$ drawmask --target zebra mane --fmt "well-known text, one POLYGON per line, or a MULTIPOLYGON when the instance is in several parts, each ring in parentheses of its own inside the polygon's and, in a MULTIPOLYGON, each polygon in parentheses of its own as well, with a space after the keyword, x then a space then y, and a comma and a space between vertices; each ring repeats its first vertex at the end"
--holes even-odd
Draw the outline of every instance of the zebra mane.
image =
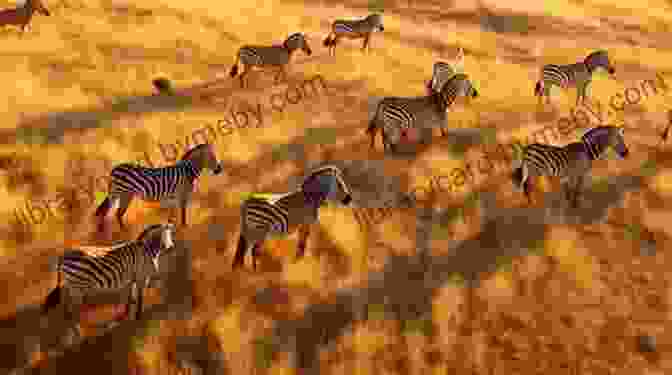
POLYGON ((153 233, 154 232, 159 229, 163 228, 165 226, 162 224, 155 224, 148 227, 138 236, 137 240, 140 241, 144 241, 150 238, 153 233))

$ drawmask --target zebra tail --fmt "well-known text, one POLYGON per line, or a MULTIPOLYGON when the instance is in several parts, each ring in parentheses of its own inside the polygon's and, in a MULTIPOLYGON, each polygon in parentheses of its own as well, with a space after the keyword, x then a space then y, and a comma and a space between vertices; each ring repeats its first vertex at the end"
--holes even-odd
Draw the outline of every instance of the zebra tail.
POLYGON ((535 96, 541 96, 543 88, 542 85, 541 81, 537 81, 536 85, 535 86, 535 96))
POLYGON ((377 127, 377 116, 374 116, 374 117, 370 122, 366 130, 366 134, 370 134, 371 140, 372 147, 375 142, 375 139, 377 127))
POLYGON ((105 198, 105 199, 99 206, 96 210, 95 212, 95 216, 102 217, 106 216, 111 206, 111 201, 109 197, 109 196, 105 198))
POLYGON ((61 273, 63 258, 59 258, 57 269, 57 286, 49 294, 46 298, 44 303, 42 307, 42 313, 44 314, 48 312, 52 308, 60 304, 62 287, 61 286, 61 273))
POLYGON ((234 260, 232 266, 234 269, 244 264, 244 261, 245 251, 247 247, 247 242, 244 236, 241 234, 239 237, 239 239, 236 252, 234 256, 234 260))
POLYGON ((238 66, 240 58, 240 54, 239 53, 236 57, 236 59, 232 68, 230 72, 230 77, 232 77, 232 78, 236 76, 238 72, 238 66))
POLYGON ((520 166, 513 171, 512 175, 512 179, 515 185, 519 187, 522 186, 523 180, 523 168, 524 167, 520 166))

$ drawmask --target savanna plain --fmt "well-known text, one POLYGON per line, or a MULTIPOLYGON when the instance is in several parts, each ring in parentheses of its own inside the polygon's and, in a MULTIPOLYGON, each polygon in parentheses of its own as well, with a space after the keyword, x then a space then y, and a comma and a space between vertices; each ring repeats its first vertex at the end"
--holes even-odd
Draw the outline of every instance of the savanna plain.
MULTIPOLYGON (((523 138, 567 115, 575 103, 575 90, 556 92, 553 108, 539 109, 533 92, 542 64, 574 64, 596 49, 607 49, 616 71, 615 80, 596 74, 589 96, 607 106, 610 97, 657 75, 672 83, 670 31, 672 3, 661 1, 618 2, 597 0, 551 1, 506 0, 486 3, 421 0, 383 2, 385 32, 373 35, 370 54, 360 52, 361 41, 341 42, 333 58, 322 44, 334 19, 366 17, 370 4, 360 1, 208 1, 67 0, 45 2, 52 16, 36 15, 22 38, 14 27, 0 30, 0 79, 6 83, 0 94, 0 211, 0 373, 19 368, 34 374, 557 374, 672 374, 671 297, 671 205, 672 154, 660 134, 668 122, 669 93, 654 94, 609 115, 625 126, 630 158, 597 161, 579 209, 566 209, 557 181, 545 179, 536 204, 530 206, 508 176, 512 168, 498 161, 498 171, 452 192, 435 193, 422 202, 442 210, 435 215, 421 207, 391 209, 383 221, 358 222, 354 209, 326 205, 309 239, 306 257, 294 262, 297 235, 267 241, 258 271, 230 269, 238 235, 241 198, 250 192, 280 193, 291 190, 306 170, 325 161, 343 165, 361 212, 389 192, 383 181, 394 181, 394 190, 406 192, 477 157, 482 144, 462 135, 495 131, 497 143, 523 138), (242 128, 212 139, 225 173, 201 178, 188 214, 188 227, 178 229, 180 255, 164 269, 165 279, 146 293, 147 315, 105 331, 98 326, 112 315, 113 306, 104 305, 88 315, 82 343, 49 357, 46 353, 63 329, 57 314, 40 321, 39 306, 56 283, 54 258, 73 245, 105 245, 135 238, 146 225, 163 222, 174 213, 170 208, 134 201, 126 216, 130 231, 122 233, 111 219, 112 238, 98 234, 93 221, 94 204, 74 187, 89 177, 105 176, 113 164, 142 160, 145 153, 157 165, 166 165, 156 145, 182 143, 196 130, 229 116, 241 102, 263 111, 263 126, 242 128), (474 82, 481 96, 450 111, 448 123, 470 124, 471 129, 456 129, 404 157, 384 155, 379 140, 372 151, 364 133, 370 116, 370 98, 422 95, 435 60, 451 61, 460 46, 466 51, 463 69, 474 82), (273 74, 253 73, 247 89, 228 76, 238 48, 245 44, 278 44, 293 32, 304 32, 314 53, 309 57, 298 52, 290 65, 288 82, 273 83, 273 74), (326 81, 329 90, 274 111, 268 99, 318 75, 326 81), (37 202, 58 193, 63 202, 55 217, 37 226, 16 221, 26 202, 37 202), (170 79, 176 95, 157 95, 150 82, 159 76, 170 79), (336 137, 316 141, 307 129, 328 128, 336 137), (171 269, 182 271, 179 281, 171 281, 171 269)), ((575 141, 578 132, 556 140, 557 146, 575 141)), ((4 9, 16 4, 1 0, 4 9)))

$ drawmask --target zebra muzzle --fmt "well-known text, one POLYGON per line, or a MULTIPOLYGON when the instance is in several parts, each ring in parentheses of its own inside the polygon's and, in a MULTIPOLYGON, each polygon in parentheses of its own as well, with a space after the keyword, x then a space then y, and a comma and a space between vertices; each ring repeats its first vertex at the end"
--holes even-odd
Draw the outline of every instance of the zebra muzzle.
POLYGON ((218 164, 213 171, 213 174, 217 175, 219 174, 223 171, 223 167, 220 165, 222 164, 218 164))

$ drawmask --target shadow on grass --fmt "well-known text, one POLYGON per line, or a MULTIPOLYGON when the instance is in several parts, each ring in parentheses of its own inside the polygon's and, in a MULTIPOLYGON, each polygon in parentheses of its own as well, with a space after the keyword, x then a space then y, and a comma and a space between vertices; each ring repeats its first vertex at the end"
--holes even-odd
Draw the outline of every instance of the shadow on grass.
MULTIPOLYGON (((317 354, 321 346, 327 345, 343 334, 367 305, 385 303, 399 306, 399 319, 416 320, 431 312, 431 300, 435 293, 457 274, 472 287, 502 266, 502 259, 511 259, 525 255, 529 249, 534 250, 545 237, 546 228, 558 221, 549 219, 544 207, 498 208, 493 193, 482 193, 480 203, 483 211, 482 230, 475 236, 453 244, 449 256, 431 256, 424 249, 430 248, 431 235, 418 236, 418 253, 410 256, 392 256, 383 271, 372 276, 368 285, 341 291, 331 303, 314 304, 307 308, 303 318, 278 322, 271 337, 275 337, 274 348, 279 351, 295 351, 298 359, 297 367, 307 370, 301 374, 318 374, 322 372, 319 367, 317 354), (296 344, 291 344, 291 338, 296 338, 296 344)), ((625 192, 640 188, 643 182, 640 177, 624 175, 613 178, 614 190, 603 193, 587 193, 586 199, 592 204, 571 213, 579 216, 579 223, 585 225, 603 220, 609 208, 621 200, 625 192)), ((427 217, 432 222, 433 214, 418 211, 418 223, 421 232, 428 229, 427 217)))
POLYGON ((176 250, 161 258, 162 269, 160 273, 162 302, 146 308, 141 321, 129 320, 99 336, 85 337, 82 343, 64 349, 60 343, 60 337, 66 332, 62 314, 62 305, 47 316, 47 329, 41 329, 40 314, 40 306, 27 306, 18 310, 15 315, 0 321, 2 332, 0 347, 6 349, 0 359, 0 368, 10 369, 25 366, 28 358, 38 347, 43 351, 56 351, 40 369, 33 369, 32 374, 46 374, 77 373, 84 370, 101 374, 111 374, 128 373, 130 343, 132 338, 143 325, 152 320, 183 320, 190 319, 192 309, 191 292, 191 248, 184 242, 176 241, 176 250))

